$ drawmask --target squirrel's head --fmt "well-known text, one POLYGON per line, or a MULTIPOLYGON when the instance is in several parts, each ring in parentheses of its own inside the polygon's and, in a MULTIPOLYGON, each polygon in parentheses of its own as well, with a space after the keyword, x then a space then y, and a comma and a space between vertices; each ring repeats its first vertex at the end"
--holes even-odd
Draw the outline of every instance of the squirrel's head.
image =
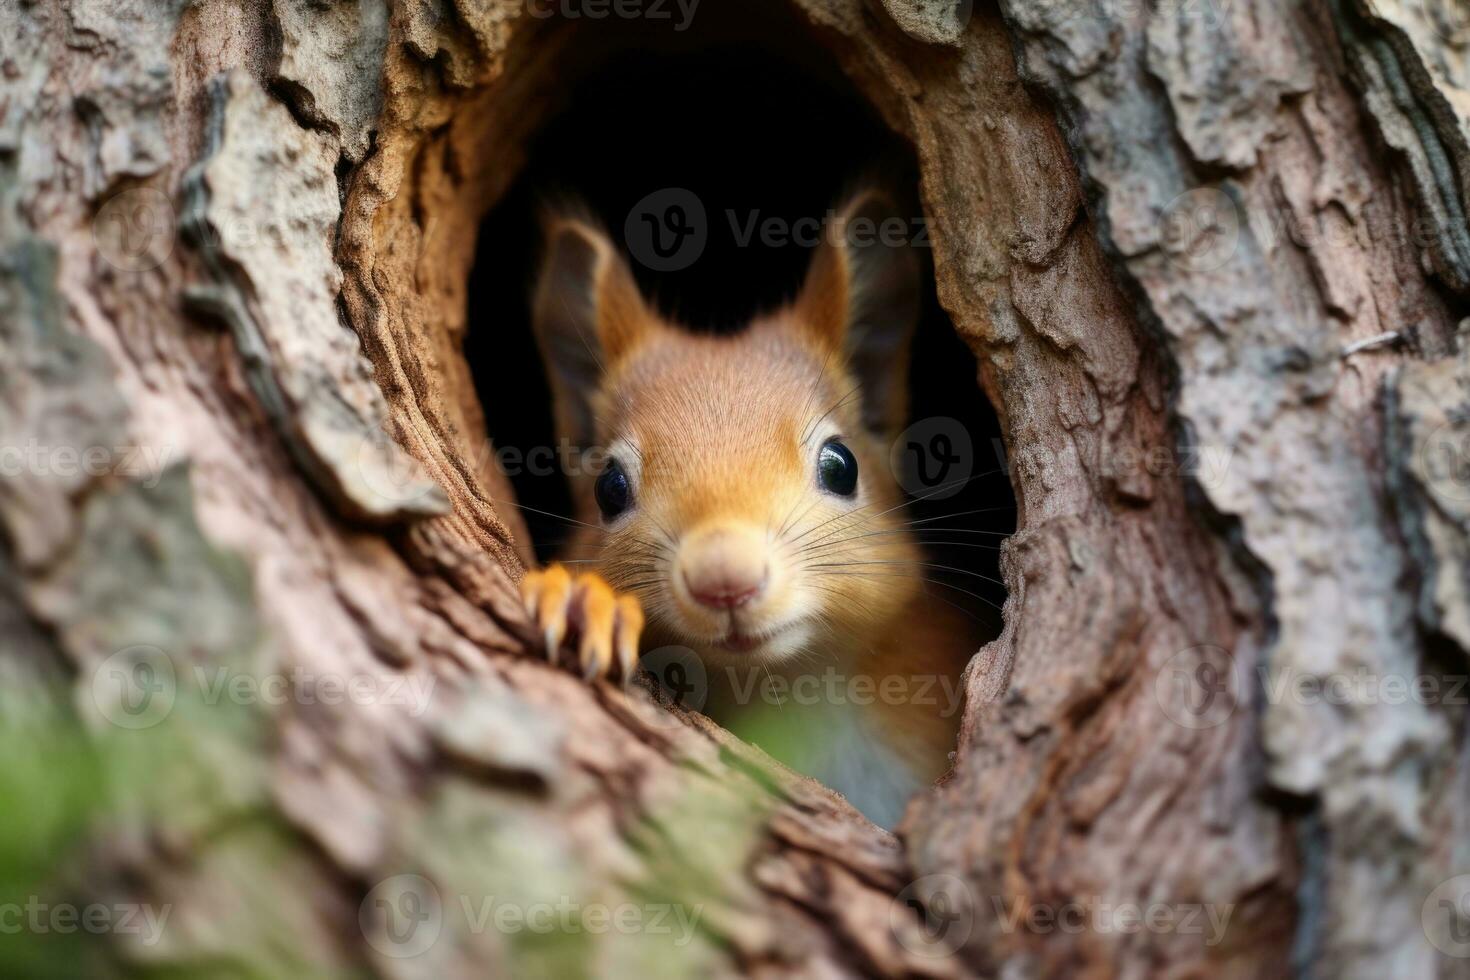
POLYGON ((534 321, 552 385, 558 434, 578 447, 600 447, 599 462, 571 475, 578 520, 601 529, 591 554, 611 584, 641 598, 653 642, 686 644, 707 658, 777 660, 805 650, 860 649, 866 632, 891 618, 916 590, 914 539, 897 509, 904 499, 889 466, 889 447, 906 415, 908 351, 919 308, 919 265, 911 250, 879 232, 893 212, 886 196, 871 191, 856 196, 831 217, 796 300, 730 336, 695 335, 662 319, 644 300, 622 256, 593 221, 556 215, 547 221, 547 252, 534 300, 534 321))

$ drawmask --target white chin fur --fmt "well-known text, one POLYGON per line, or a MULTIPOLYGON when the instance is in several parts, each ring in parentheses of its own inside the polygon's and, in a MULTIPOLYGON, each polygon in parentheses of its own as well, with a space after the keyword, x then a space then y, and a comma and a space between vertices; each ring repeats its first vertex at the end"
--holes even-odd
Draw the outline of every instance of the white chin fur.
POLYGON ((709 642, 696 642, 688 644, 698 650, 707 663, 723 665, 744 665, 759 664, 774 665, 799 656, 810 649, 815 631, 813 624, 803 621, 797 621, 786 626, 756 647, 742 651, 726 649, 709 642))
POLYGON ((748 652, 747 656, 771 663, 787 659, 802 653, 808 649, 813 631, 811 624, 804 622, 798 622, 784 629, 754 649, 748 652))

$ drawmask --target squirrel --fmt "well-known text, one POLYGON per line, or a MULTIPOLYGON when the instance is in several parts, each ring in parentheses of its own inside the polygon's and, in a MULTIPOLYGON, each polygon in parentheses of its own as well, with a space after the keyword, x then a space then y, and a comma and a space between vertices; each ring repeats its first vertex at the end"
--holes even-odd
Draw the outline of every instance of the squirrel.
POLYGON ((710 684, 704 713, 739 734, 749 732, 770 754, 839 792, 877 825, 893 827, 912 796, 947 772, 961 714, 962 671, 986 637, 962 609, 925 591, 919 540, 901 510, 907 500, 889 466, 888 449, 907 417, 909 349, 920 310, 920 266, 911 249, 876 233, 893 208, 883 191, 860 191, 830 215, 796 298, 729 335, 698 334, 667 320, 644 300, 627 264, 596 220, 575 209, 545 214, 545 252, 532 300, 532 321, 550 382, 557 435, 574 445, 606 447, 600 468, 571 475, 575 522, 570 550, 588 557, 527 572, 520 587, 525 606, 554 660, 567 642, 589 680, 615 672, 630 680, 641 653, 672 644, 695 652, 710 684))

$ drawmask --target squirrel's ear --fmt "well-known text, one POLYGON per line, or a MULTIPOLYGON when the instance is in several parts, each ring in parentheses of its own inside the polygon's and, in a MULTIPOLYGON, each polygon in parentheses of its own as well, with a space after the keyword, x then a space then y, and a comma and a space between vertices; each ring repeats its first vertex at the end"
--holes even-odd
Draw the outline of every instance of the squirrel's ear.
POLYGON ((894 201, 879 190, 865 190, 852 197, 829 219, 794 307, 799 322, 832 350, 841 353, 863 392, 863 422, 871 431, 892 434, 901 427, 907 411, 907 380, 910 342, 920 311, 920 264, 908 242, 910 227, 896 216, 894 201))
POLYGON ((591 401, 601 383, 603 374, 633 347, 654 322, 629 269, 610 240, 592 219, 563 215, 549 215, 544 222, 546 248, 532 303, 533 325, 550 380, 559 432, 581 446, 590 445, 596 436, 591 401))

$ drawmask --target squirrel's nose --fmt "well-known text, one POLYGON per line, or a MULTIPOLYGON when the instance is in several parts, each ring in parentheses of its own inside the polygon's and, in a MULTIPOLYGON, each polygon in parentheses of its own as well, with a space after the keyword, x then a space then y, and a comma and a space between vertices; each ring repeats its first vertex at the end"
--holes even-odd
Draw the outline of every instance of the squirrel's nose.
POLYGON ((763 589, 764 579, 752 583, 744 580, 719 579, 713 580, 691 580, 685 572, 685 583, 692 597, 701 604, 714 609, 727 609, 739 607, 754 599, 763 589))
POLYGON ((745 605, 760 595, 768 581, 768 566, 764 538, 731 530, 721 529, 692 536, 681 546, 678 563, 680 576, 690 596, 699 604, 714 609, 725 610, 745 605))

